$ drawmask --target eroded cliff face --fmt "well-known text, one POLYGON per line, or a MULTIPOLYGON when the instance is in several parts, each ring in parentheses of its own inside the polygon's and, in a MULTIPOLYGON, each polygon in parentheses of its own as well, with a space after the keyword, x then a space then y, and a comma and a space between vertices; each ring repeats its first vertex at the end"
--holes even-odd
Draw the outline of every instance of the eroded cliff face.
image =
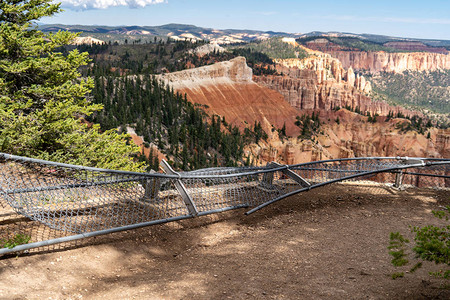
POLYGON ((283 163, 296 163, 314 160, 363 156, 397 156, 446 157, 449 153, 449 130, 430 129, 430 140, 425 136, 413 131, 403 132, 396 128, 397 123, 410 122, 403 119, 393 119, 386 122, 386 117, 391 111, 394 115, 400 112, 405 115, 415 115, 424 116, 420 113, 384 103, 372 101, 369 95, 371 88, 363 76, 355 75, 351 66, 347 69, 335 58, 317 51, 311 51, 308 59, 301 60, 297 59, 277 60, 278 65, 277 70, 283 76, 254 76, 254 80, 260 84, 276 90, 281 93, 290 104, 298 110, 300 114, 315 112, 319 112, 321 123, 320 132, 310 140, 303 140, 296 137, 281 141, 272 141, 269 149, 259 149, 254 147, 252 153, 259 158, 261 163, 271 159, 276 159, 283 163), (373 115, 379 114, 378 121, 374 123, 368 122, 368 117, 343 109, 337 111, 333 109, 347 107, 358 107, 361 112, 369 112, 373 115))
POLYGON ((443 69, 450 69, 450 54, 444 54, 424 52, 397 53, 377 52, 353 51, 330 51, 329 54, 340 61, 344 68, 352 68, 359 71, 367 71, 371 73, 386 72, 391 72, 400 73, 407 70, 412 71, 433 71, 443 69))
POLYGON ((316 76, 318 85, 330 80, 335 80, 338 84, 345 80, 347 86, 356 88, 356 90, 366 94, 370 93, 372 89, 370 81, 366 81, 364 77, 354 73, 352 67, 345 70, 342 64, 338 59, 331 57, 331 55, 322 53, 317 51, 308 51, 311 55, 304 59, 281 59, 275 60, 278 72, 294 78, 305 77, 305 74, 301 74, 301 71, 308 70, 314 72, 316 76))
POLYGON ((260 122, 264 130, 271 136, 272 126, 279 130, 285 125, 287 135, 298 135, 299 129, 294 123, 298 112, 285 101, 282 95, 275 91, 255 83, 252 79, 252 70, 247 66, 245 58, 238 57, 229 61, 217 63, 213 65, 166 74, 159 76, 176 91, 186 95, 189 101, 206 106, 208 114, 214 114, 225 117, 226 121, 235 125, 242 129, 249 126, 253 126, 255 122, 260 122))
POLYGON ((356 76, 351 69, 347 70, 334 58, 328 55, 319 56, 303 61, 287 60, 279 63, 278 70, 283 76, 252 76, 252 70, 247 66, 244 58, 236 58, 230 61, 174 73, 165 74, 159 77, 180 93, 185 93, 190 102, 206 105, 208 113, 224 116, 227 121, 243 129, 259 121, 269 136, 268 140, 247 146, 244 153, 251 157, 255 163, 260 165, 273 161, 290 164, 325 159, 361 156, 404 156, 449 157, 450 130, 430 129, 430 139, 413 131, 401 132, 396 128, 396 123, 409 121, 402 119, 393 119, 386 121, 384 116, 390 111, 407 113, 400 108, 391 107, 382 102, 372 102, 365 92, 367 88, 363 77, 356 76), (320 130, 309 140, 300 138, 300 128, 294 124, 296 116, 313 112, 320 113, 320 130), (335 111, 331 108, 344 107, 347 106, 358 107, 362 110, 381 115, 375 123, 368 123, 368 117, 343 109, 335 111), (278 129, 285 124, 289 138, 280 138, 276 130, 272 130, 272 126, 278 129))
POLYGON ((398 156, 443 158, 450 156, 450 130, 430 129, 430 138, 414 131, 402 132, 396 128, 396 124, 409 121, 402 119, 392 119, 386 122, 382 116, 376 123, 368 123, 367 117, 342 109, 335 112, 321 112, 321 121, 320 134, 314 136, 312 140, 303 140, 297 137, 281 140, 271 140, 269 145, 253 145, 248 148, 246 154, 252 156, 259 165, 271 161, 276 161, 287 164, 299 163, 326 159, 377 156, 398 156), (336 122, 339 117, 340 122, 336 122))
POLYGON ((377 114, 381 116, 385 116, 392 112, 395 114, 400 112, 406 115, 422 114, 416 112, 410 111, 401 107, 389 105, 385 102, 374 101, 368 96, 371 91, 371 84, 363 76, 355 75, 351 67, 346 70, 339 61, 327 54, 315 54, 304 60, 294 59, 276 60, 277 66, 277 71, 283 76, 254 76, 254 81, 260 84, 275 90, 282 94, 286 100, 294 107, 299 110, 330 110, 340 107, 349 107, 358 108, 362 112, 370 112, 372 115, 377 114))
POLYGON ((404 52, 392 53, 381 51, 363 51, 356 49, 345 49, 340 45, 331 42, 323 38, 307 42, 306 47, 312 52, 329 54, 340 61, 345 69, 352 67, 355 71, 367 71, 372 73, 385 72, 393 72, 400 73, 407 70, 412 71, 433 71, 441 69, 450 69, 450 53, 444 48, 429 47, 422 43, 416 42, 394 42, 386 43, 385 46, 401 50, 412 51, 422 51, 420 52, 404 52))
POLYGON ((449 54, 449 52, 446 48, 440 47, 431 47, 421 42, 415 41, 395 41, 391 42, 388 42, 383 44, 384 46, 396 49, 408 51, 414 52, 413 51, 427 52, 436 53, 449 54))
POLYGON ((450 156, 450 129, 445 130, 441 129, 437 131, 435 135, 435 146, 438 152, 445 158, 449 158, 450 156))
POLYGON ((212 65, 165 74, 158 76, 176 90, 189 89, 195 89, 208 86, 221 85, 246 84, 252 84, 252 72, 251 68, 247 66, 246 61, 244 57, 238 57, 228 61, 220 62, 212 65))

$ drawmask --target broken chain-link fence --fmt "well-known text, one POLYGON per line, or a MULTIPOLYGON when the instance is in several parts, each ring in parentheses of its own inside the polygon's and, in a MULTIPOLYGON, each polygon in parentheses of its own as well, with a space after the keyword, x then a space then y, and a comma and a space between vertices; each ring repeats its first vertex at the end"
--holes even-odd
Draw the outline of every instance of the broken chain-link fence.
POLYGON ((166 173, 140 173, 100 169, 51 162, 0 153, 0 255, 8 253, 32 249, 46 249, 57 244, 75 242, 84 238, 210 214, 240 208, 249 208, 251 213, 286 197, 326 185, 339 182, 368 180, 375 184, 389 184, 397 188, 409 186, 450 189, 450 159, 383 157, 339 159, 291 165, 281 165, 274 162, 262 167, 212 168, 180 173, 174 171, 165 161, 161 163, 166 173))

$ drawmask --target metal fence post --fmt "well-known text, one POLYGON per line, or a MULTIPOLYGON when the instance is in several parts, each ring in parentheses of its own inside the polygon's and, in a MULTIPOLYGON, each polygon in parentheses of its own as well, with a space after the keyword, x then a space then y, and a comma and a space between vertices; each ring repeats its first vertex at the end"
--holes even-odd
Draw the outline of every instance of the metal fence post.
MULTIPOLYGON (((148 199, 153 199, 157 198, 159 190, 160 190, 161 180, 158 178, 152 178, 150 179, 145 179, 142 184, 145 192, 144 193, 144 201, 148 199)), ((150 173, 156 173, 156 171, 150 169, 150 173)))
POLYGON ((375 183, 389 182, 398 188, 405 188, 410 176, 439 179, 439 182, 421 181, 420 185, 449 187, 450 179, 450 159, 383 157, 337 159, 291 165, 283 165, 273 162, 264 167, 212 168, 180 173, 175 172, 165 160, 160 163, 167 174, 129 172, 71 165, 16 156, 0 153, 0 248, 9 245, 16 245, 13 249, 6 248, 0 249, 0 255, 8 253, 42 247, 147 226, 186 219, 246 207, 253 207, 247 215, 287 197, 316 188, 348 180, 364 180, 381 173, 395 174, 397 178, 374 178, 375 183))
POLYGON ((400 170, 400 171, 396 173, 396 177, 394 185, 395 188, 400 188, 402 184, 403 176, 403 170, 400 170))
MULTIPOLYGON (((188 192, 186 188, 180 179, 176 179, 175 184, 175 186, 177 190, 180 194, 189 212, 189 214, 194 216, 198 215, 198 211, 195 205, 191 196, 188 192)), ((161 163, 162 167, 167 174, 180 176, 180 174, 172 169, 170 165, 164 160, 162 160, 161 163)))
MULTIPOLYGON (((311 184, 306 180, 302 177, 296 173, 289 169, 288 165, 285 170, 284 168, 281 172, 295 181, 301 185, 299 186, 306 187, 311 186, 311 184)), ((276 162, 272 162, 267 166, 279 167, 281 167, 284 166, 276 162)), ((272 180, 273 178, 273 173, 271 173, 272 175, 272 180)))

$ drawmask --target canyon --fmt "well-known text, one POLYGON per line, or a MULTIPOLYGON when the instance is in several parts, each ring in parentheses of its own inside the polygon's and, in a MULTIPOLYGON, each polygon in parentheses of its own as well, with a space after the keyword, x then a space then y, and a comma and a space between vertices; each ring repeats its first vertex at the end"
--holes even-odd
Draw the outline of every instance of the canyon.
POLYGON ((385 116, 390 112, 401 112, 407 115, 420 114, 400 107, 391 106, 383 102, 373 102, 369 96, 370 86, 363 76, 355 75, 351 67, 346 69, 344 64, 329 54, 317 54, 306 59, 277 60, 277 71, 283 75, 254 76, 243 57, 198 68, 160 75, 160 79, 163 80, 175 90, 186 95, 188 100, 204 107, 209 114, 216 114, 226 118, 226 120, 242 129, 250 127, 256 122, 260 122, 268 135, 268 140, 246 146, 245 155, 252 158, 254 164, 265 164, 271 161, 290 164, 325 159, 361 156, 405 156, 428 157, 449 157, 450 141, 450 130, 429 128, 429 138, 415 131, 402 132, 398 124, 411 122, 405 119, 389 119, 385 116), (295 124, 297 116, 317 112, 320 116, 320 129, 309 139, 300 136, 301 128, 295 124), (368 122, 368 117, 342 108, 346 106, 358 107, 361 111, 379 115, 377 122, 368 122), (280 136, 278 131, 282 126, 286 127, 287 137, 280 136))

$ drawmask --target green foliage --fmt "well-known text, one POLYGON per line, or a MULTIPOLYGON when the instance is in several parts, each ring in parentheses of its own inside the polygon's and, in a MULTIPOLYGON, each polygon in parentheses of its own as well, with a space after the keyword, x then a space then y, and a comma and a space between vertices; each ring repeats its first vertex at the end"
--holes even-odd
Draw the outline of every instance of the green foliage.
POLYGON ((450 279, 450 269, 448 268, 450 265, 450 226, 448 222, 450 214, 450 206, 447 206, 445 211, 434 211, 433 214, 439 219, 444 220, 447 225, 441 226, 428 225, 423 227, 412 227, 412 231, 415 235, 414 239, 415 245, 411 248, 407 245, 411 242, 398 232, 390 234, 389 254, 394 257, 391 262, 394 266, 399 267, 407 265, 409 261, 407 258, 409 254, 408 249, 415 253, 415 257, 418 261, 410 270, 411 273, 422 267, 422 261, 430 261, 439 264, 446 265, 448 269, 442 269, 437 272, 431 272, 430 274, 437 277, 441 277, 446 279, 450 279))
POLYGON ((243 56, 247 59, 247 64, 252 68, 255 75, 268 74, 276 74, 274 62, 265 54, 249 48, 236 48, 231 51, 219 52, 214 51, 200 57, 190 51, 206 43, 202 41, 195 42, 183 41, 176 41, 169 39, 166 41, 156 41, 151 43, 128 45, 111 44, 97 45, 81 45, 76 47, 80 51, 87 51, 94 63, 93 67, 82 69, 83 74, 87 76, 112 76, 146 74, 158 74, 166 72, 180 71, 192 66, 198 67, 232 59, 238 56, 243 56))
POLYGON ((368 122, 371 123, 375 123, 377 122, 377 118, 378 114, 376 113, 372 116, 369 112, 368 114, 368 122))
POLYGON ((429 123, 425 124, 422 118, 415 115, 411 117, 404 117, 401 113, 397 114, 397 118, 405 118, 409 121, 398 122, 395 126, 397 130, 398 128, 401 132, 414 131, 424 135, 427 128, 429 128, 429 123))
MULTIPOLYGON (((313 41, 317 39, 323 39, 327 40, 332 43, 334 47, 339 46, 339 50, 344 51, 353 51, 357 50, 364 51, 373 51, 396 52, 405 52, 407 51, 400 50, 393 48, 387 47, 380 43, 374 41, 366 40, 356 37, 341 37, 319 36, 315 36, 311 37, 306 37, 297 39, 297 42, 300 44, 306 45, 307 42, 313 41)), ((321 49, 325 51, 329 49, 327 49, 321 49)))
POLYGON ((401 52, 403 51, 397 49, 386 47, 381 44, 372 41, 364 40, 354 37, 329 37, 330 41, 343 47, 349 50, 353 50, 370 51, 374 51, 397 52, 401 52))
POLYGON ((190 54, 189 51, 206 43, 204 42, 176 41, 169 39, 166 41, 158 40, 141 44, 127 44, 83 45, 77 46, 78 51, 88 51, 94 64, 92 68, 84 68, 82 71, 84 75, 91 76, 113 76, 140 74, 153 74, 183 70, 187 68, 188 62, 197 65, 202 58, 198 58, 197 55, 190 54))
POLYGON ((252 51, 262 53, 273 59, 301 58, 305 58, 308 56, 307 52, 300 47, 292 45, 282 41, 282 38, 276 37, 259 42, 254 42, 246 44, 242 46, 237 47, 237 49, 249 49, 252 51))
POLYGON ((395 280, 395 279, 404 277, 404 272, 396 272, 394 273, 393 273, 391 277, 395 280))
POLYGON ((17 234, 13 237, 5 240, 0 240, 0 248, 7 248, 11 249, 19 245, 30 243, 31 237, 30 235, 22 234, 17 234))
POLYGON ((45 34, 33 27, 32 22, 44 16, 50 16, 60 11, 59 4, 52 4, 50 0, 8 0, 0 2, 0 151, 40 158, 50 158, 57 161, 127 170, 141 170, 141 164, 132 162, 132 155, 137 153, 137 148, 127 145, 127 137, 118 135, 114 131, 100 133, 95 125, 91 128, 81 122, 82 118, 102 109, 101 105, 91 103, 87 97, 95 82, 89 78, 81 78, 78 69, 88 63, 88 53, 80 53, 77 49, 67 52, 58 50, 72 41, 77 34, 61 32, 45 34), (104 147, 98 147, 96 143, 101 143, 104 147))
MULTIPOLYGON (((200 57, 189 52, 193 48, 198 47, 204 43, 178 42, 170 40, 166 42, 156 40, 152 43, 136 45, 105 45, 84 46, 78 48, 89 51, 94 62, 92 67, 83 68, 82 72, 86 75, 93 75, 95 86, 92 92, 93 101, 103 106, 105 110, 96 112, 88 118, 89 121, 101 123, 102 129, 133 127, 138 135, 143 137, 148 146, 152 143, 171 160, 174 167, 186 170, 204 167, 224 165, 229 166, 245 163, 243 156, 243 147, 249 143, 258 142, 262 139, 267 139, 267 135, 262 128, 260 123, 245 129, 243 134, 235 127, 228 124, 225 119, 217 116, 207 116, 203 109, 208 107, 190 103, 181 95, 175 93, 169 87, 165 86, 149 74, 185 69, 188 63, 197 66, 233 58, 235 54, 228 52, 222 53, 216 52, 200 57)), ((139 160, 147 165, 147 169, 158 170, 159 161, 152 150, 149 158, 139 155, 139 160)), ((255 58, 272 61, 263 54, 253 53, 255 58)))
MULTIPOLYGON (((301 116, 297 116, 296 119, 295 125, 297 125, 300 129, 301 127, 301 134, 300 134, 299 138, 304 139, 311 140, 314 135, 317 135, 320 129, 320 124, 319 115, 321 114, 313 112, 311 116, 310 117, 307 113, 301 116)), ((337 118, 335 122, 339 123, 339 118, 337 118)))
POLYGON ((256 51, 250 48, 237 48, 232 51, 234 55, 239 56, 245 56, 248 63, 254 63, 252 64, 259 63, 272 64, 274 63, 272 59, 268 56, 262 52, 256 51))
POLYGON ((253 128, 253 132, 251 129, 247 128, 244 129, 244 134, 243 138, 245 143, 248 144, 253 142, 257 144, 261 140, 267 141, 268 137, 267 133, 262 129, 262 125, 259 121, 257 122, 255 121, 253 128))
POLYGON ((137 155, 139 148, 122 135, 117 134, 117 130, 113 129, 102 132, 100 130, 100 125, 96 124, 93 127, 82 132, 77 131, 73 131, 61 137, 58 141, 61 147, 51 152, 43 152, 41 156, 44 159, 54 161, 62 161, 66 163, 82 165, 87 166, 91 165, 108 169, 119 169, 129 171, 143 171, 143 163, 135 162, 135 157, 130 155, 130 150, 137 155))
MULTIPOLYGON (((373 115, 368 111, 361 111, 359 107, 359 106, 354 107, 349 105, 347 105, 343 108, 349 111, 354 112, 363 116, 367 116, 368 118, 367 122, 368 121, 370 123, 376 123, 377 121, 377 117, 380 116, 376 113, 373 114, 373 115)), ((337 111, 341 108, 338 106, 333 108, 334 111, 337 111)))
POLYGON ((286 124, 284 123, 282 128, 278 130, 279 136, 282 139, 287 137, 286 132, 286 124))
MULTIPOLYGON (((138 135, 143 136, 144 140, 157 146, 159 150, 172 159, 174 167, 189 170, 205 167, 222 165, 233 166, 243 162, 243 149, 246 144, 262 138, 268 138, 259 123, 255 123, 254 131, 249 129, 242 135, 238 128, 227 123, 219 116, 207 116, 201 105, 191 103, 184 97, 165 86, 152 76, 120 77, 114 76, 96 78, 96 85, 93 91, 94 101, 105 106, 104 111, 94 114, 92 120, 101 124, 104 129, 114 128, 127 125, 133 127, 138 135)), ((153 163, 147 159, 141 158, 157 170, 157 164, 152 158, 153 163)))
POLYGON ((261 75, 263 74, 268 75, 277 74, 273 60, 265 54, 261 52, 256 51, 250 48, 237 48, 232 50, 233 55, 238 56, 245 56, 247 63, 253 70, 253 75, 261 75))
POLYGON ((394 104, 404 105, 430 110, 434 112, 446 114, 450 114, 450 107, 449 103, 450 93, 448 86, 450 86, 450 70, 439 70, 435 71, 425 72, 406 71, 400 74, 394 73, 382 73, 369 77, 372 83, 375 100, 385 100, 394 104))
POLYGON ((409 241, 409 240, 405 238, 398 232, 392 233, 391 231, 390 238, 390 245, 388 246, 389 252, 389 254, 394 257, 391 261, 391 263, 395 266, 402 266, 406 265, 409 261, 406 259, 407 255, 406 253, 405 255, 406 248, 405 244, 410 242, 409 241))

